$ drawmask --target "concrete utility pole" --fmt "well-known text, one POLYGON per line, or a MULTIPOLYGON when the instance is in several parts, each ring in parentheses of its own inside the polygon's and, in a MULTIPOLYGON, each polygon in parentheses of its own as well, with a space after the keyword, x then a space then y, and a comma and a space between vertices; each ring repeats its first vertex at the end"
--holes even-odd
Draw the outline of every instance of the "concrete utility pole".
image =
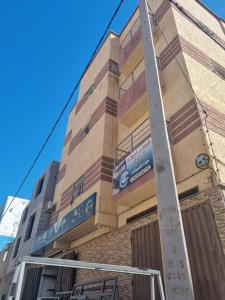
POLYGON ((171 154, 168 136, 163 103, 157 66, 150 20, 150 16, 148 10, 147 0, 139 0, 141 23, 145 57, 145 69, 150 119, 151 120, 154 169, 156 182, 159 218, 160 236, 164 273, 164 278, 167 300, 194 300, 194 295, 190 268, 184 233, 180 207, 178 198, 171 154))

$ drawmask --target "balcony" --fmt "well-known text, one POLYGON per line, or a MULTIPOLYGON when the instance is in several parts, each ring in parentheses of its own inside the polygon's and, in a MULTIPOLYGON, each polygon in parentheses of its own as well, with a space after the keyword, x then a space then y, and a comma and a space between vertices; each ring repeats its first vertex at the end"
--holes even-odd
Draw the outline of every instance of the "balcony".
MULTIPOLYGON (((119 92, 118 111, 118 120, 128 126, 130 126, 138 120, 144 114, 145 114, 148 108, 147 106, 146 89, 145 68, 144 59, 142 59, 134 69, 130 75, 126 78, 120 86, 119 92)), ((164 81, 163 74, 160 67, 160 61, 157 57, 157 62, 162 93, 163 95, 165 91, 165 86, 164 81)))
POLYGON ((114 168, 118 166, 123 159, 124 159, 146 140, 151 137, 151 129, 150 125, 149 118, 145 120, 127 137, 114 149, 114 168))
POLYGON ((144 60, 142 59, 140 63, 136 66, 132 73, 127 77, 121 85, 119 90, 118 113, 118 120, 128 126, 130 126, 134 123, 145 113, 147 109, 146 92, 145 69, 144 60))
MULTIPOLYGON (((120 73, 122 73, 125 75, 129 74, 129 70, 133 68, 142 57, 143 59, 144 53, 141 32, 141 23, 140 16, 136 16, 136 20, 135 20, 133 25, 122 41, 120 45, 119 57, 119 61, 120 73)), ((154 22, 152 18, 151 19, 151 24, 155 42, 157 41, 156 36, 155 36, 158 29, 155 22, 154 22)))
MULTIPOLYGON (((134 50, 137 50, 138 44, 140 47, 141 37, 141 32, 140 21, 140 17, 138 17, 134 23, 134 24, 123 40, 120 45, 119 60, 120 71, 125 72, 126 74, 125 68, 124 68, 126 64, 128 59, 130 60, 128 61, 135 60, 136 55, 134 50)), ((143 55, 143 48, 142 50, 142 57, 143 55)))
POLYGON ((148 117, 144 122, 139 125, 133 132, 116 147, 114 151, 114 159, 113 182, 113 200, 117 200, 118 205, 132 206, 137 204, 155 193, 155 189, 153 180, 149 181, 153 176, 153 159, 151 143, 151 129, 148 117))

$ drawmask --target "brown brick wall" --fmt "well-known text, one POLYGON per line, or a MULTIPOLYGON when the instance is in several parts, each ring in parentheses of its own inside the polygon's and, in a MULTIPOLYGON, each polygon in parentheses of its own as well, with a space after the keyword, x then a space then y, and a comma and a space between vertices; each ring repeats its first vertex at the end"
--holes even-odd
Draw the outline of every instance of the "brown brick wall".
MULTIPOLYGON (((78 254, 78 259, 83 261, 113 264, 127 265, 131 265, 131 244, 130 240, 131 236, 131 231, 152 221, 157 219, 157 214, 153 214, 148 217, 131 224, 129 224, 119 229, 103 235, 87 243, 80 246, 75 249, 78 254)), ((216 186, 209 190, 185 200, 181 202, 182 209, 192 206, 206 200, 210 200, 213 208, 218 229, 224 251, 225 253, 225 235, 224 231, 225 227, 225 211, 224 202, 221 189, 216 186)), ((131 283, 132 277, 124 274, 115 274, 118 278, 120 299, 132 299, 132 287, 131 283)), ((110 276, 116 276, 113 273, 84 270, 77 270, 76 281, 78 282, 89 279, 94 278, 110 276)))
MULTIPOLYGON (((131 245, 130 240, 131 234, 131 230, 135 228, 145 224, 150 221, 146 219, 142 219, 142 220, 130 225, 125 226, 117 230, 115 230, 107 234, 101 236, 75 249, 78 253, 78 259, 82 261, 103 263, 125 265, 131 265, 131 245)), ((103 277, 114 276, 118 277, 120 299, 132 299, 132 294, 131 283, 132 277, 128 275, 97 271, 82 270, 78 270, 76 277, 77 282, 93 278, 103 277)), ((157 216, 152 216, 155 218, 157 216)))

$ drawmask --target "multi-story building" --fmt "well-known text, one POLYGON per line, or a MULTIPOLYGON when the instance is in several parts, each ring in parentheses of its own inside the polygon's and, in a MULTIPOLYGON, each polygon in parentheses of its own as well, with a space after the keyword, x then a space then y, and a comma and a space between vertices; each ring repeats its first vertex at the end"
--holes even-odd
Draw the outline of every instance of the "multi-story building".
POLYGON ((0 298, 1 300, 5 300, 9 290, 11 282, 8 279, 6 275, 8 267, 9 262, 13 247, 13 242, 9 243, 8 243, 0 253, 0 298))
MULTIPOLYGON (((17 235, 12 247, 10 255, 8 255, 9 259, 8 264, 7 271, 5 274, 4 282, 9 282, 9 286, 12 281, 13 275, 20 259, 24 256, 31 255, 33 251, 32 248, 35 242, 36 236, 48 228, 49 225, 55 187, 58 171, 59 163, 55 161, 52 161, 46 170, 38 180, 34 187, 33 192, 32 198, 28 205, 24 211, 22 217, 18 230, 17 235)), ((41 270, 27 270, 26 280, 30 280, 34 285, 33 287, 29 283, 30 289, 24 291, 23 299, 31 299, 38 291, 39 281, 41 274, 41 270)), ((34 254, 37 255, 43 255, 42 251, 34 254)))
MULTIPOLYGON (((157 209, 157 198, 154 179, 154 163, 151 151, 151 129, 147 99, 145 75, 145 64, 138 8, 131 17, 120 35, 110 32, 85 74, 80 85, 79 99, 70 112, 54 198, 56 208, 51 220, 52 226, 38 237, 35 243, 35 251, 41 249, 54 240, 54 247, 68 253, 74 250, 79 260, 146 267, 162 270, 157 209)), ((199 1, 195 0, 153 0, 149 2, 154 15, 152 25, 163 99, 179 197, 180 201, 196 299, 222 299, 225 289, 225 268, 224 263, 225 237, 224 233, 225 223, 224 191, 225 171, 225 21, 221 19, 199 1)), ((121 299, 145 299, 149 292, 148 282, 137 277, 132 278, 125 275, 118 275, 121 299)), ((97 275, 96 272, 77 270, 76 281, 80 281, 97 275)))

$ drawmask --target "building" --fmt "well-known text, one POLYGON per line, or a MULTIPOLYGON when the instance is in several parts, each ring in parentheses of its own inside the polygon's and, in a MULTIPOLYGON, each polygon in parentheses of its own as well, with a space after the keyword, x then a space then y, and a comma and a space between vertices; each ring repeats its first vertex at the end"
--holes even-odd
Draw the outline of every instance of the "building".
MULTIPOLYGON (((80 85, 79 99, 70 112, 54 198, 55 210, 51 218, 51 227, 36 238, 34 251, 38 251, 54 241, 54 249, 60 251, 60 257, 74 252, 79 260, 95 262, 138 266, 162 270, 157 209, 157 199, 154 180, 154 164, 151 151, 151 127, 148 121, 148 114, 143 46, 141 35, 139 12, 138 8, 131 17, 120 35, 110 32, 85 74, 80 85)), ((154 40, 169 136, 188 250, 196 299, 222 299, 225 292, 225 267, 224 262, 225 240, 225 209, 224 205, 225 177, 225 38, 225 21, 221 19, 199 1, 195 0, 185 1, 152 0, 150 5, 154 15, 153 27, 154 40)), ((143 278, 118 275, 119 288, 121 299, 145 299, 149 293, 148 282, 143 278)), ((78 282, 101 275, 96 272, 77 270, 75 277, 69 280, 78 282)), ((61 291, 71 288, 61 285, 61 291)), ((177 290, 173 293, 183 292, 177 290)))
POLYGON ((17 197, 13 200, 14 197, 10 196, 8 196, 5 201, 1 212, 0 215, 1 222, 0 223, 0 250, 2 250, 6 244, 14 240, 16 236, 18 228, 23 212, 27 205, 29 201, 29 200, 17 197))
POLYGON ((2 300, 6 300, 7 293, 10 287, 10 283, 11 283, 6 276, 7 271, 9 262, 13 247, 13 241, 12 243, 8 243, 0 253, 0 299, 2 300))
MULTIPOLYGON (((32 199, 29 204, 24 211, 22 217, 18 230, 17 235, 12 247, 10 255, 8 255, 8 262, 7 271, 4 279, 5 285, 7 282, 11 283, 15 269, 18 264, 19 260, 22 256, 31 255, 33 251, 32 250, 33 244, 34 246, 36 236, 48 228, 51 214, 53 197, 54 193, 59 164, 58 162, 52 161, 44 173, 40 177, 34 187, 33 192, 32 199)), ((36 270, 27 270, 27 280, 31 279, 34 283, 39 281, 34 279, 38 279, 40 276, 40 269, 35 273, 36 270)), ((6 294, 7 296, 9 290, 2 292, 2 295, 6 294)), ((44 255, 40 252, 34 255, 44 255)), ((31 299, 24 294, 25 299, 31 299)), ((31 288, 31 289, 34 294, 36 290, 31 288)), ((0 290, 0 297, 1 295, 1 288, 0 290)))

